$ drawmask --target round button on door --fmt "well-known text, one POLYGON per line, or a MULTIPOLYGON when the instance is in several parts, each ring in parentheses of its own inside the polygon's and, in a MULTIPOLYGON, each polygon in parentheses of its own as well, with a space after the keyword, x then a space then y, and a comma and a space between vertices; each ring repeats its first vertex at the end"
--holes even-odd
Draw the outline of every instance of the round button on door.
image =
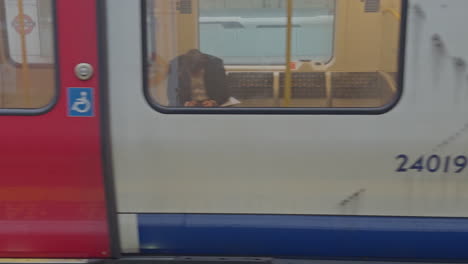
POLYGON ((87 63, 79 63, 75 68, 75 74, 78 79, 85 81, 91 79, 94 73, 94 69, 93 69, 92 65, 91 65, 87 63))

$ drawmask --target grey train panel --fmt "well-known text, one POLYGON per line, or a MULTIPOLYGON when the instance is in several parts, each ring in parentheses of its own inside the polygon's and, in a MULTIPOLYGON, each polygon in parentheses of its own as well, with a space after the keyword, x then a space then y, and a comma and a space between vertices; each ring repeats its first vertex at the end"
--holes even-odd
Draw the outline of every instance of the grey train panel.
MULTIPOLYGON (((142 55, 139 1, 113 0, 108 2, 109 22, 109 50, 112 141, 118 211, 130 213, 207 213, 373 215, 467 217, 468 213, 468 179, 467 170, 457 174, 453 169, 442 174, 414 169, 399 173, 400 161, 395 157, 406 154, 410 166, 421 156, 437 155, 442 158, 466 155, 468 143, 468 83, 466 70, 461 70, 454 65, 452 57, 468 59, 468 34, 455 33, 465 28, 465 11, 468 6, 466 0, 451 0, 450 10, 454 13, 448 21, 440 11, 440 1, 430 0, 410 1, 404 89, 401 101, 394 109, 384 115, 299 115, 167 115, 159 113, 150 107, 143 94, 141 64, 142 55), (439 34, 446 44, 445 54, 437 50, 431 41, 433 34, 439 34), (418 8, 425 12, 422 19, 418 8)), ((349 97, 345 93, 338 97, 349 97)))

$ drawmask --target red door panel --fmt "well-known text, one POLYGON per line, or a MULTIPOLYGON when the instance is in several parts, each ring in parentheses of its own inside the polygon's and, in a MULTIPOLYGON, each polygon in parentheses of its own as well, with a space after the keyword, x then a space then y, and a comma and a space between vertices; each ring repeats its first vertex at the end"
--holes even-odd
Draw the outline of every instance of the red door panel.
POLYGON ((58 101, 51 111, 39 116, 0 116, 0 257, 81 258, 101 258, 110 256, 109 237, 103 174, 101 140, 100 136, 99 87, 96 17, 96 0, 56 0, 58 30, 56 35, 58 39, 59 87, 58 101), (94 89, 94 117, 67 117, 67 91, 68 87, 86 87, 94 89), (74 76, 74 67, 81 62, 91 63, 95 70, 95 76, 89 81, 81 81, 74 76))

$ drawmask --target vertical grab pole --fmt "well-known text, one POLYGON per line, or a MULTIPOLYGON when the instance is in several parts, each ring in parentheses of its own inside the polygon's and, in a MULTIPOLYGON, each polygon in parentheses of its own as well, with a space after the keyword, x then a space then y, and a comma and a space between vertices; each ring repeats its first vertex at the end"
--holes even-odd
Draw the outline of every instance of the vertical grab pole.
POLYGON ((292 96, 291 87, 292 76, 291 69, 291 56, 292 50, 291 52, 292 44, 292 27, 293 5, 293 0, 288 0, 287 3, 287 25, 286 48, 286 63, 285 82, 284 107, 289 107, 291 102, 291 94, 292 96))
POLYGON ((26 106, 31 107, 31 103, 30 86, 31 88, 30 76, 29 65, 27 57, 27 47, 25 27, 25 18, 23 0, 18 0, 18 18, 19 20, 21 47, 22 62, 21 63, 21 79, 26 106))

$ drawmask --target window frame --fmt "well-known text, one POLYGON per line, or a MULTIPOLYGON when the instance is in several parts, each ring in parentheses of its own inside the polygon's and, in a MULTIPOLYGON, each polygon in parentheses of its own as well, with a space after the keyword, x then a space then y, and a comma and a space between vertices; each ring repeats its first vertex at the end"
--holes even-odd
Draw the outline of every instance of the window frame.
MULTIPOLYGON (((52 41, 54 44, 54 63, 50 64, 40 64, 28 63, 29 67, 33 69, 42 68, 50 68, 54 70, 54 77, 55 87, 53 87, 54 94, 51 98, 48 104, 40 108, 0 108, 0 116, 33 116, 44 115, 52 110, 58 102, 60 94, 60 74, 61 72, 58 58, 59 54, 57 31, 58 33, 58 17, 56 5, 56 0, 51 0, 51 10, 53 21, 53 37, 52 41)), ((21 64, 16 62, 11 58, 8 40, 8 33, 6 27, 1 27, 2 34, 6 37, 0 39, 3 43, 3 50, 5 57, 9 62, 10 65, 17 69, 21 67, 21 64)), ((6 18, 6 5, 5 0, 0 0, 0 10, 1 14, 4 18, 4 20, 0 21, 0 25, 2 24, 7 25, 6 18)))
MULTIPOLYGON (((149 64, 146 59, 148 56, 147 37, 147 7, 146 0, 141 0, 141 8, 140 13, 141 17, 142 55, 142 84, 143 94, 147 102, 152 109, 162 114, 177 115, 381 115, 389 112, 397 106, 400 101, 403 94, 403 87, 405 76, 406 38, 407 34, 408 12, 409 5, 407 0, 400 0, 402 4, 398 58, 398 77, 396 81, 397 87, 397 94, 389 103, 381 107, 345 107, 329 108, 325 107, 321 108, 317 107, 253 107, 233 108, 229 107, 203 108, 181 107, 172 107, 164 106, 159 103, 151 96, 149 86, 149 64)), ((336 38, 334 35, 334 40, 333 47, 336 46, 336 38)), ((335 20, 334 27, 336 33, 336 18, 335 20)))

